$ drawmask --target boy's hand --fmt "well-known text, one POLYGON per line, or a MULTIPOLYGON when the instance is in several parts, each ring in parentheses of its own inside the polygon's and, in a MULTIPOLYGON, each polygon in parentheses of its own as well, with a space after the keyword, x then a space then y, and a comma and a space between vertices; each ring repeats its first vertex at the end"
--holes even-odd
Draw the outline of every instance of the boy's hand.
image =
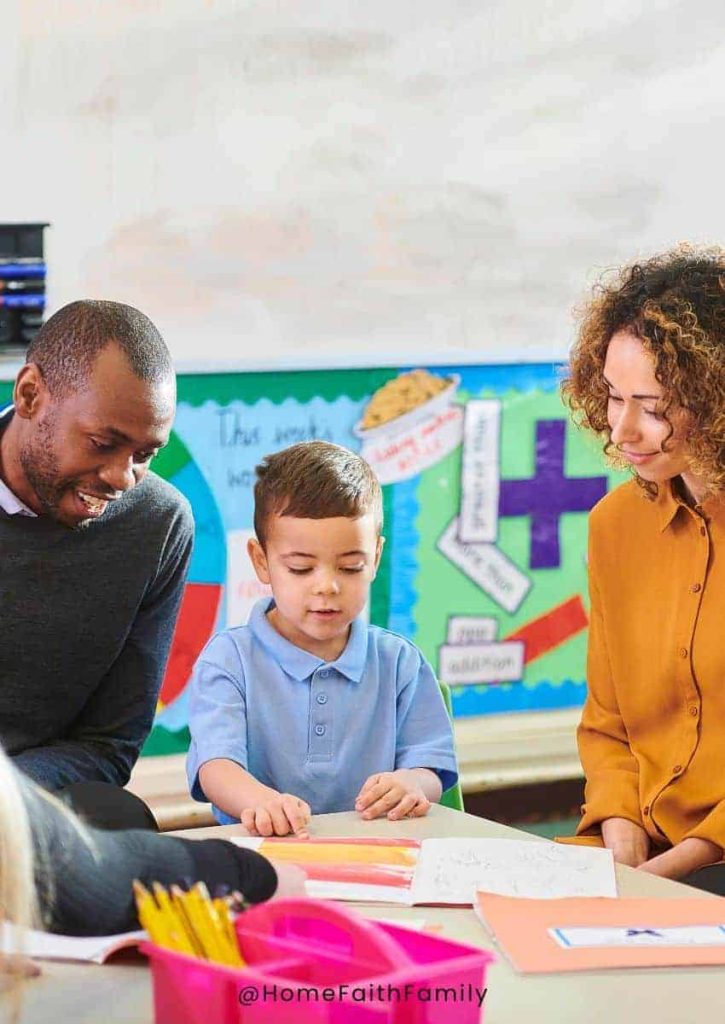
POLYGON ((291 793, 275 794, 262 800, 254 806, 243 808, 240 818, 242 824, 252 836, 285 836, 291 833, 301 839, 309 838, 308 826, 311 815, 311 808, 306 802, 291 793))
POLYGON ((390 820, 396 820, 407 817, 417 817, 426 815, 431 805, 424 791, 416 769, 400 769, 395 771, 374 774, 367 779, 356 798, 355 809, 361 813, 363 819, 369 820, 385 815, 390 820))

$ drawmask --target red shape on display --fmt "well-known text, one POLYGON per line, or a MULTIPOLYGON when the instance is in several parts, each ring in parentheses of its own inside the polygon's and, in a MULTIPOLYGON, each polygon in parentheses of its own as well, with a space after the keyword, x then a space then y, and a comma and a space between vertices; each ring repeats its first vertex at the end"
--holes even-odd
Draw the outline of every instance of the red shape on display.
POLYGON ((222 586, 218 584, 187 583, 184 590, 181 606, 174 633, 169 660, 159 698, 164 705, 171 703, 183 690, 189 681, 195 662, 214 630, 222 594, 222 586))

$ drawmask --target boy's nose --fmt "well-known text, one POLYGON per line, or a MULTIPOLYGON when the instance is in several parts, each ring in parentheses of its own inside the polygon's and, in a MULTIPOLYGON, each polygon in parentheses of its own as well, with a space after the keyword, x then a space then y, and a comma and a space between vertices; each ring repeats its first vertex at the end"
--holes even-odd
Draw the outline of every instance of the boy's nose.
POLYGON ((336 574, 322 574, 317 581, 317 590, 319 593, 330 594, 334 594, 339 593, 339 582, 336 574))

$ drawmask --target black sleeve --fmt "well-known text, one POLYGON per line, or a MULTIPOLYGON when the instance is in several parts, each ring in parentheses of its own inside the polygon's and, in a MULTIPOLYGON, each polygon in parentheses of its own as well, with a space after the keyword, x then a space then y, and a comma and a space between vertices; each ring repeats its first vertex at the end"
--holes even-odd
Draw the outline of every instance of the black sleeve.
POLYGON ((276 891, 277 879, 273 866, 260 855, 220 839, 190 840, 142 831, 105 831, 77 825, 77 818, 59 807, 17 774, 30 819, 36 863, 36 882, 44 924, 49 931, 73 935, 101 935, 118 933, 139 928, 132 892, 132 881, 137 878, 148 886, 154 881, 164 884, 204 881, 212 893, 220 884, 239 891, 252 903, 267 899, 276 891))

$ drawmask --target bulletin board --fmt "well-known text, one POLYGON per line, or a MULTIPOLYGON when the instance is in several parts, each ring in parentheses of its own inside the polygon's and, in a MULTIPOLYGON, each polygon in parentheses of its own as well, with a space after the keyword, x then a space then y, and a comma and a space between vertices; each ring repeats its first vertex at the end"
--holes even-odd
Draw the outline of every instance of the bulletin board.
POLYGON ((358 451, 371 463, 383 483, 386 545, 370 603, 370 620, 412 639, 451 688, 454 717, 573 707, 584 702, 587 615, 586 544, 588 510, 624 477, 605 466, 598 444, 571 425, 558 393, 562 367, 550 364, 436 366, 411 376, 414 367, 248 373, 180 374, 178 410, 170 443, 156 458, 153 468, 189 498, 196 521, 195 548, 154 728, 143 753, 158 754, 183 751, 188 744, 188 684, 194 661, 215 630, 245 622, 254 603, 268 591, 255 579, 245 545, 252 532, 254 469, 264 455, 298 441, 325 439, 358 451))
POLYGON ((587 614, 586 543, 588 510, 623 476, 606 468, 598 445, 571 424, 558 394, 562 368, 556 364, 430 366, 422 380, 410 368, 181 375, 173 442, 157 459, 155 468, 188 496, 196 515, 197 537, 189 580, 148 753, 165 753, 185 748, 189 675, 195 658, 215 629, 245 622, 253 603, 267 593, 254 576, 245 547, 252 532, 254 468, 264 455, 298 441, 324 439, 358 450, 372 465, 383 483, 386 545, 371 599, 370 620, 413 639, 452 691, 454 717, 579 706, 584 701, 587 614))

